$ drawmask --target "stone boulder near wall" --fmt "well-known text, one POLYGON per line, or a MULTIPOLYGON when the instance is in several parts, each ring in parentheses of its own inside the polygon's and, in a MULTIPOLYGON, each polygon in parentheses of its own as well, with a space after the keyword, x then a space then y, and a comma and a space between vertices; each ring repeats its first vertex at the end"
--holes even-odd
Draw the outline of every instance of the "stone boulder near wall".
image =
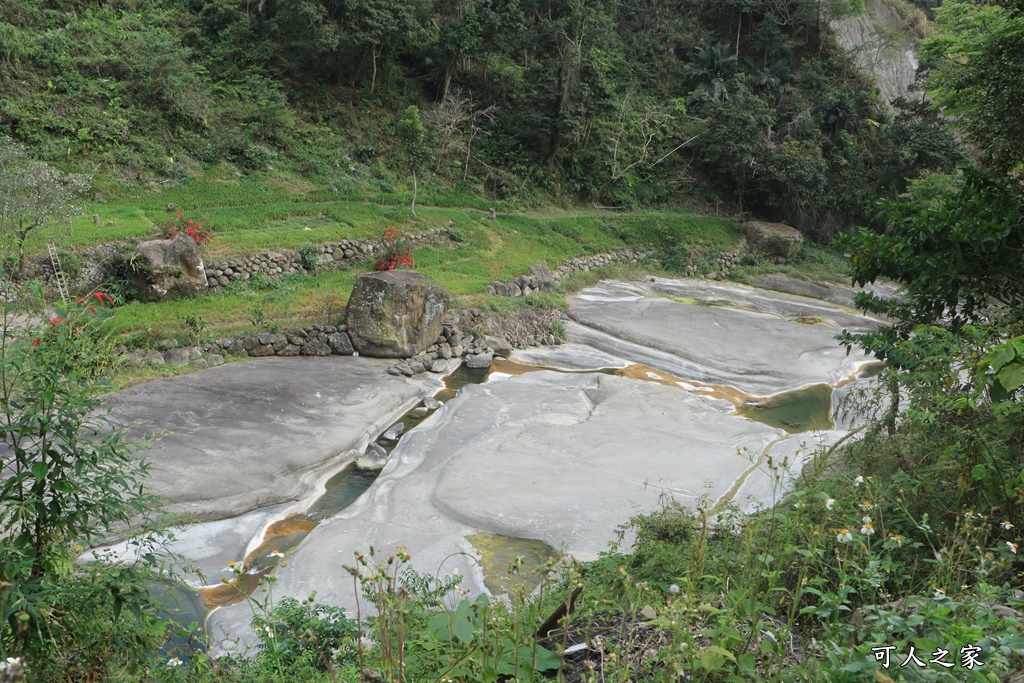
POLYGON ((357 280, 347 307, 348 334, 356 351, 363 355, 390 358, 408 358, 420 353, 436 341, 441 334, 443 317, 450 305, 450 297, 446 288, 429 277, 408 270, 392 270, 363 275, 357 280))
POLYGON ((164 301, 172 295, 191 297, 204 292, 209 288, 198 244, 187 234, 179 234, 172 238, 153 240, 140 243, 136 248, 136 252, 142 256, 145 265, 133 279, 140 301, 164 301))
POLYGON ((750 221, 742 224, 742 229, 752 249, 774 259, 778 262, 784 262, 795 257, 799 252, 803 239, 802 234, 797 230, 784 224, 759 221, 750 221))

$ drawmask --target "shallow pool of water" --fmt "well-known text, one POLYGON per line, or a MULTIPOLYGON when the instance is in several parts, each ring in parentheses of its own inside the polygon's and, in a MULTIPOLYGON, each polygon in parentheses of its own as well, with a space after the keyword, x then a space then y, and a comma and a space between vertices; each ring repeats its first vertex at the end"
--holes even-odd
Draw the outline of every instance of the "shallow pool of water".
POLYGON ((829 430, 834 428, 832 417, 832 387, 827 384, 816 384, 796 390, 779 394, 760 401, 748 402, 737 406, 736 413, 742 416, 793 433, 818 430, 829 430))

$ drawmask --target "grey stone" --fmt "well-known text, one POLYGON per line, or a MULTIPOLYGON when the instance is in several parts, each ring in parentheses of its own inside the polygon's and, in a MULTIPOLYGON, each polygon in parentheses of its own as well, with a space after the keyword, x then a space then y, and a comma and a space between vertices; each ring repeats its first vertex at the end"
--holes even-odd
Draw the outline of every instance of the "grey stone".
POLYGON ((555 286, 555 277, 547 266, 543 264, 530 266, 529 270, 535 284, 535 287, 541 291, 552 291, 555 286))
POLYGON ((207 356, 206 359, 210 367, 213 367, 221 365, 224 363, 224 358, 221 354, 212 353, 207 356))
POLYGON ((286 341, 285 336, 280 334, 268 333, 261 333, 255 336, 259 345, 274 345, 280 341, 286 341))
POLYGON ((190 366, 197 368, 205 368, 209 367, 209 361, 205 358, 199 358, 192 361, 190 366))
POLYGON ((489 351, 468 356, 465 362, 467 367, 475 369, 488 368, 492 363, 494 354, 489 351))
POLYGON ((164 362, 166 365, 177 366, 184 366, 189 364, 189 354, 187 350, 183 349, 169 349, 163 353, 164 362))
POLYGON ((788 261, 798 254, 803 241, 802 233, 791 227, 780 223, 772 223, 761 221, 749 221, 742 224, 741 228, 752 248, 779 261, 788 261))
POLYGON ((248 351, 248 355, 252 357, 263 357, 275 355, 275 350, 273 345, 258 345, 248 351))
POLYGON ((450 304, 449 294, 443 286, 429 278, 411 271, 396 270, 363 275, 357 281, 348 303, 346 318, 352 345, 362 355, 395 358, 411 357, 431 345, 441 332, 443 317, 450 304))
POLYGON ((512 352, 512 347, 504 337, 496 336, 489 336, 485 338, 484 345, 493 350, 495 356, 506 359, 509 358, 512 352))
POLYGON ((367 446, 366 450, 362 456, 358 457, 355 461, 356 467, 366 470, 377 470, 382 469, 387 462, 388 458, 388 454, 386 450, 378 444, 370 442, 367 446))
POLYGON ((426 367, 423 362, 419 361, 414 361, 409 363, 409 367, 412 374, 418 374, 422 373, 426 371, 426 367))
POLYGON ((189 297, 204 293, 209 287, 198 245, 192 238, 184 234, 178 234, 174 238, 145 241, 136 246, 136 253, 140 255, 146 265, 134 276, 133 282, 141 301, 163 301, 173 295, 189 297))
POLYGON ((164 356, 158 351, 151 349, 145 352, 145 364, 153 366, 160 366, 165 364, 164 356))
POLYGON ((301 352, 301 346, 293 344, 287 344, 280 350, 276 351, 276 355, 282 357, 292 357, 299 356, 301 352))
POLYGON ((649 605, 645 605, 637 614, 637 620, 644 622, 652 621, 657 618, 657 613, 654 608, 649 605))
POLYGON ((436 373, 443 373, 447 371, 449 367, 449 364, 447 360, 439 359, 432 362, 429 368, 431 372, 436 373))
POLYGON ((340 355, 352 355, 354 349, 347 333, 343 331, 341 332, 335 332, 328 335, 328 342, 333 353, 340 355))
POLYGON ((258 346, 259 344, 257 337, 253 335, 245 337, 242 341, 242 345, 246 351, 250 351, 258 346))
POLYGON ((404 422, 398 422, 387 429, 381 436, 382 439, 389 441, 394 441, 398 439, 400 435, 404 432, 405 426, 404 422))
POLYGON ((246 355, 247 349, 246 349, 242 340, 233 340, 225 349, 230 355, 241 356, 246 355))
POLYGON ((136 349, 125 354, 124 359, 125 364, 133 368, 141 368, 146 362, 146 352, 140 349, 136 349))
POLYGON ((327 356, 331 355, 331 346, 325 341, 318 338, 307 339, 306 343, 301 348, 301 354, 304 356, 327 356))
POLYGON ((424 397, 422 404, 427 410, 432 411, 438 409, 442 405, 440 401, 432 397, 424 397))

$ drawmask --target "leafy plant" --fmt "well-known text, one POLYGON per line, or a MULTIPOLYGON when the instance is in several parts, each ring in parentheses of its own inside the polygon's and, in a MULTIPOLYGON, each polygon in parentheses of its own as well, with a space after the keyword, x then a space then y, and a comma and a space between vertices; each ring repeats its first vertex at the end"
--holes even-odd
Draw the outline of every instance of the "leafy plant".
POLYGON ((411 247, 410 242, 397 227, 392 226, 385 230, 378 243, 381 254, 375 261, 374 266, 376 271, 387 271, 406 268, 414 270, 414 262, 410 251, 411 247))
POLYGON ((64 223, 81 212, 79 198, 89 187, 91 180, 90 176, 64 173, 45 163, 31 160, 26 148, 5 136, 0 136, 0 238, 14 242, 18 257, 17 273, 19 277, 25 277, 25 256, 27 243, 46 225, 54 223, 64 223))
POLYGON ((40 665, 44 661, 68 664, 68 652, 78 651, 73 669, 89 677, 88 667, 105 665, 107 657, 135 659, 154 642, 124 622, 123 611, 127 608, 137 626, 146 632, 148 599, 131 567, 107 570, 100 566, 84 569, 73 564, 77 552, 100 534, 147 511, 147 500, 142 482, 148 467, 135 457, 136 446, 125 442, 123 431, 110 423, 99 410, 103 372, 114 362, 108 327, 110 296, 101 292, 58 312, 46 323, 14 328, 11 323, 20 311, 16 303, 3 307, 3 340, 0 346, 0 439, 6 450, 0 494, 0 600, 0 645, 6 653, 19 654, 40 665), (94 641, 87 645, 78 624, 89 624, 94 641), (105 635, 96 629, 103 619, 111 620, 105 635))
POLYGON ((313 244, 307 244, 302 246, 298 250, 302 265, 304 269, 310 272, 316 272, 318 265, 318 261, 319 251, 317 245, 313 244))
POLYGON ((199 246, 211 242, 212 236, 208 228, 204 227, 202 220, 195 220, 190 217, 184 215, 180 210, 176 210, 176 215, 175 219, 169 219, 164 222, 161 227, 161 237, 164 239, 170 239, 179 234, 185 234, 192 238, 199 246))

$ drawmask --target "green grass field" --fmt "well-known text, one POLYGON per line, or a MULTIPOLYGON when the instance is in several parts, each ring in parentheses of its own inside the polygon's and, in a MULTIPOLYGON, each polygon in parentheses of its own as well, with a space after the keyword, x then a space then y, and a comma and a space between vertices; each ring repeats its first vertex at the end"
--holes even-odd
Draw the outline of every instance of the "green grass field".
MULTIPOLYGON (((34 245, 37 254, 49 240, 66 249, 113 241, 150 239, 158 234, 160 225, 175 215, 166 208, 171 203, 186 216, 202 220, 214 237, 203 249, 206 260, 346 239, 376 238, 390 225, 409 233, 444 227, 458 239, 449 246, 425 245, 413 251, 417 270, 440 280, 456 296, 480 296, 493 279, 509 279, 542 262, 554 269, 565 259, 630 247, 650 250, 699 249, 710 253, 732 249, 739 237, 729 221, 682 210, 627 211, 552 208, 529 210, 495 203, 463 193, 427 189, 420 194, 415 217, 409 208, 409 192, 376 193, 370 187, 361 195, 340 192, 280 173, 238 178, 232 174, 208 172, 205 176, 173 188, 112 197, 88 205, 69 236, 59 229, 36 237, 34 245), (495 221, 485 220, 488 207, 499 210, 495 221)), ((117 322, 126 339, 141 343, 185 333, 184 320, 199 320, 204 338, 223 336, 262 324, 283 326, 338 316, 357 276, 373 267, 368 261, 361 268, 339 272, 301 274, 255 283, 234 283, 225 291, 196 299, 150 304, 132 303, 118 309, 117 322)))

